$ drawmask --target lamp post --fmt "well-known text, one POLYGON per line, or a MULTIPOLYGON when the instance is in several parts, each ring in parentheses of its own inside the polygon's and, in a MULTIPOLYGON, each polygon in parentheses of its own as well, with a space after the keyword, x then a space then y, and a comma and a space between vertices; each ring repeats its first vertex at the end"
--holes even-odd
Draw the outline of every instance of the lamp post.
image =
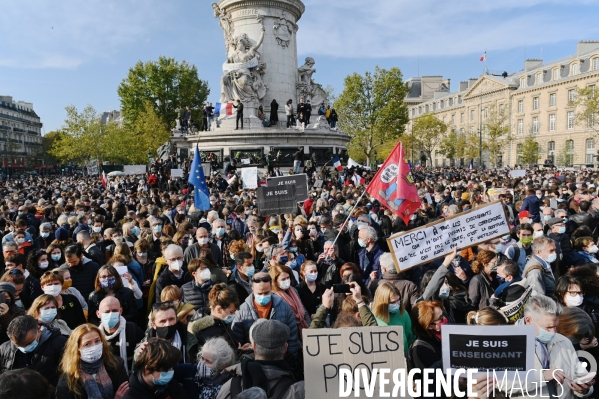
POLYGON ((150 150, 149 149, 147 153, 148 161, 148 174, 151 170, 152 158, 152 154, 150 150))
POLYGON ((374 164, 372 169, 375 171, 376 171, 378 163, 377 159, 378 157, 378 153, 375 149, 373 156, 374 154, 374 164))

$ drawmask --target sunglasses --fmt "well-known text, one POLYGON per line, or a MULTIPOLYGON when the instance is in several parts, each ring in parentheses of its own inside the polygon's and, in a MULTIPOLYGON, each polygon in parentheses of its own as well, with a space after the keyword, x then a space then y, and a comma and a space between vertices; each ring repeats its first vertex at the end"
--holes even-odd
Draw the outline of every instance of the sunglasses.
POLYGON ((272 281, 271 277, 269 276, 267 277, 257 278, 253 278, 252 281, 254 283, 268 283, 272 281))

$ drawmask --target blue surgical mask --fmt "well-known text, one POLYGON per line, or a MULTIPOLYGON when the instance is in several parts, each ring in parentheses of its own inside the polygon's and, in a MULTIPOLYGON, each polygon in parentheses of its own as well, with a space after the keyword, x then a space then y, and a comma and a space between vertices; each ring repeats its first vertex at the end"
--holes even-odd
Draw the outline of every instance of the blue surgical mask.
POLYGON ((255 299, 258 304, 262 306, 266 306, 271 300, 271 296, 270 294, 268 295, 255 295, 255 299))
POLYGON ((246 273, 245 273, 247 277, 251 278, 255 273, 255 267, 253 266, 248 266, 250 267, 246 267, 246 273))
POLYGON ((558 230, 558 234, 564 234, 566 231, 566 227, 564 226, 565 227, 560 227, 558 230))
POLYGON ((539 331, 536 335, 536 339, 541 342, 545 344, 549 343, 553 338, 555 335, 555 333, 548 332, 547 330, 540 328, 539 327, 539 331))
POLYGON ((140 232, 140 230, 137 226, 131 229, 131 233, 136 236, 139 236, 140 232))
POLYGON ((298 248, 296 247, 290 247, 289 250, 294 253, 296 253, 298 250, 298 248))
POLYGON ((40 234, 42 238, 48 238, 50 235, 50 233, 48 232, 43 232, 40 234))
POLYGON ((42 309, 40 312, 40 316, 39 318, 42 323, 49 323, 53 321, 57 315, 57 309, 55 308, 50 308, 48 309, 42 309))
POLYGON ((154 233, 161 233, 162 231, 162 225, 155 225, 153 228, 154 233))
POLYGON ((439 293, 439 297, 440 299, 444 299, 448 298, 450 293, 450 289, 449 285, 445 284, 440 288, 439 293))
POLYGON ((109 329, 113 328, 119 323, 120 319, 120 313, 118 312, 111 312, 109 313, 102 313, 101 317, 101 321, 103 325, 109 329))
POLYGON ((395 313, 399 312, 400 308, 400 306, 399 301, 398 303, 390 304, 388 305, 388 309, 390 313, 395 313))
POLYGON ((363 240, 359 239, 358 238, 358 243, 360 247, 365 248, 367 245, 363 240))
POLYGON ((61 254, 51 254, 51 259, 54 261, 59 261, 61 258, 61 254))
POLYGON ((223 236, 225 234, 226 230, 227 229, 220 227, 222 228, 217 228, 216 231, 216 235, 219 236, 223 236))
POLYGON ((34 351, 37 347, 38 346, 38 342, 39 341, 35 340, 25 347, 16 347, 23 353, 30 353, 34 351))
POLYGON ((553 217, 550 215, 544 215, 543 217, 545 221, 547 221, 551 219, 553 217))
POLYGON ((163 386, 168 384, 172 379, 174 375, 174 370, 164 372, 160 372, 160 378, 157 380, 152 377, 154 384, 159 386, 163 386))
POLYGON ((227 324, 231 324, 234 319, 235 319, 235 315, 227 315, 225 319, 222 320, 227 324))
POLYGON ((285 265, 288 261, 288 256, 285 255, 280 257, 279 264, 285 265))
POLYGON ((554 263, 557 258, 557 254, 555 253, 551 253, 553 254, 549 254, 547 258, 544 260, 548 263, 554 263))

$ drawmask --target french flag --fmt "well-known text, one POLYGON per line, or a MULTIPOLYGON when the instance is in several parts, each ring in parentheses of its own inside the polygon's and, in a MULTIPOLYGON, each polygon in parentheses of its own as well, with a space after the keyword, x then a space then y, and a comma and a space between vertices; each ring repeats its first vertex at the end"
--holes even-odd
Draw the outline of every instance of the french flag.
POLYGON ((419 171, 421 167, 420 164, 420 162, 418 162, 417 164, 416 162, 415 168, 418 172, 419 171))
POLYGON ((333 164, 337 171, 339 171, 339 172, 343 170, 343 167, 339 158, 338 157, 334 157, 332 161, 333 161, 333 164))
POLYGON ((107 185, 107 180, 106 176, 105 171, 103 171, 101 177, 101 182, 104 187, 108 186, 107 185))
POLYGON ((471 160, 468 166, 468 170, 473 170, 473 161, 471 160))
POLYGON ((486 60, 487 53, 485 50, 485 53, 480 57, 480 61, 483 62, 486 60))

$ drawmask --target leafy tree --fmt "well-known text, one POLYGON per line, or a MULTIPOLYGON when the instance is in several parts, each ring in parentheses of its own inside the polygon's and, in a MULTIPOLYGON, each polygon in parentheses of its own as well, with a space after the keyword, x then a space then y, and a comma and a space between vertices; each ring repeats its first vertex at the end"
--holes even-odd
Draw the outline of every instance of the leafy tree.
POLYGON ((432 154, 434 150, 438 148, 444 135, 448 131, 449 126, 431 113, 427 113, 413 120, 413 133, 417 138, 423 151, 432 164, 432 154))
POLYGON ((458 158, 463 151, 463 147, 460 146, 460 141, 462 141, 461 134, 454 129, 451 129, 450 132, 444 135, 440 143, 438 152, 444 156, 449 159, 454 159, 458 158))
POLYGON ((459 146, 463 152, 463 156, 468 163, 472 160, 480 158, 480 137, 478 132, 467 129, 464 135, 460 137, 459 146))
POLYGON ((59 160, 50 153, 50 149, 51 150, 55 141, 60 137, 62 133, 58 130, 56 131, 52 131, 42 136, 42 155, 45 165, 52 165, 58 163, 59 160))
POLYGON ((505 148, 511 141, 513 139, 510 131, 507 112, 505 110, 501 110, 494 106, 492 106, 488 117, 484 125, 485 133, 484 137, 483 148, 489 151, 490 161, 493 166, 496 167, 498 158, 503 152, 505 148))
POLYGON ((577 113, 577 122, 582 125, 594 130, 597 133, 599 133, 599 94, 595 86, 588 86, 586 87, 577 89, 576 97, 574 104, 579 110, 577 113))
POLYGON ((174 126, 178 108, 188 106, 192 109, 192 119, 201 120, 201 108, 205 102, 210 92, 207 82, 200 79, 196 67, 184 61, 179 64, 175 59, 161 56, 158 61, 138 62, 134 67, 129 69, 127 77, 122 81, 117 90, 121 103, 121 108, 126 124, 137 124, 139 118, 146 110, 146 103, 150 102, 165 129, 169 129, 174 126))
POLYGON ((523 164, 536 164, 540 157, 540 149, 538 144, 535 140, 532 134, 526 137, 522 144, 521 160, 523 164))
POLYGON ((344 89, 335 102, 335 107, 339 117, 339 125, 341 130, 347 132, 351 138, 349 147, 350 157, 353 153, 358 159, 364 159, 369 164, 374 151, 390 140, 397 140, 401 136, 408 121, 408 111, 407 106, 403 101, 408 91, 406 84, 402 81, 402 73, 397 67, 387 70, 376 67, 374 74, 367 72, 363 76, 355 73, 346 77, 344 83, 344 89))

